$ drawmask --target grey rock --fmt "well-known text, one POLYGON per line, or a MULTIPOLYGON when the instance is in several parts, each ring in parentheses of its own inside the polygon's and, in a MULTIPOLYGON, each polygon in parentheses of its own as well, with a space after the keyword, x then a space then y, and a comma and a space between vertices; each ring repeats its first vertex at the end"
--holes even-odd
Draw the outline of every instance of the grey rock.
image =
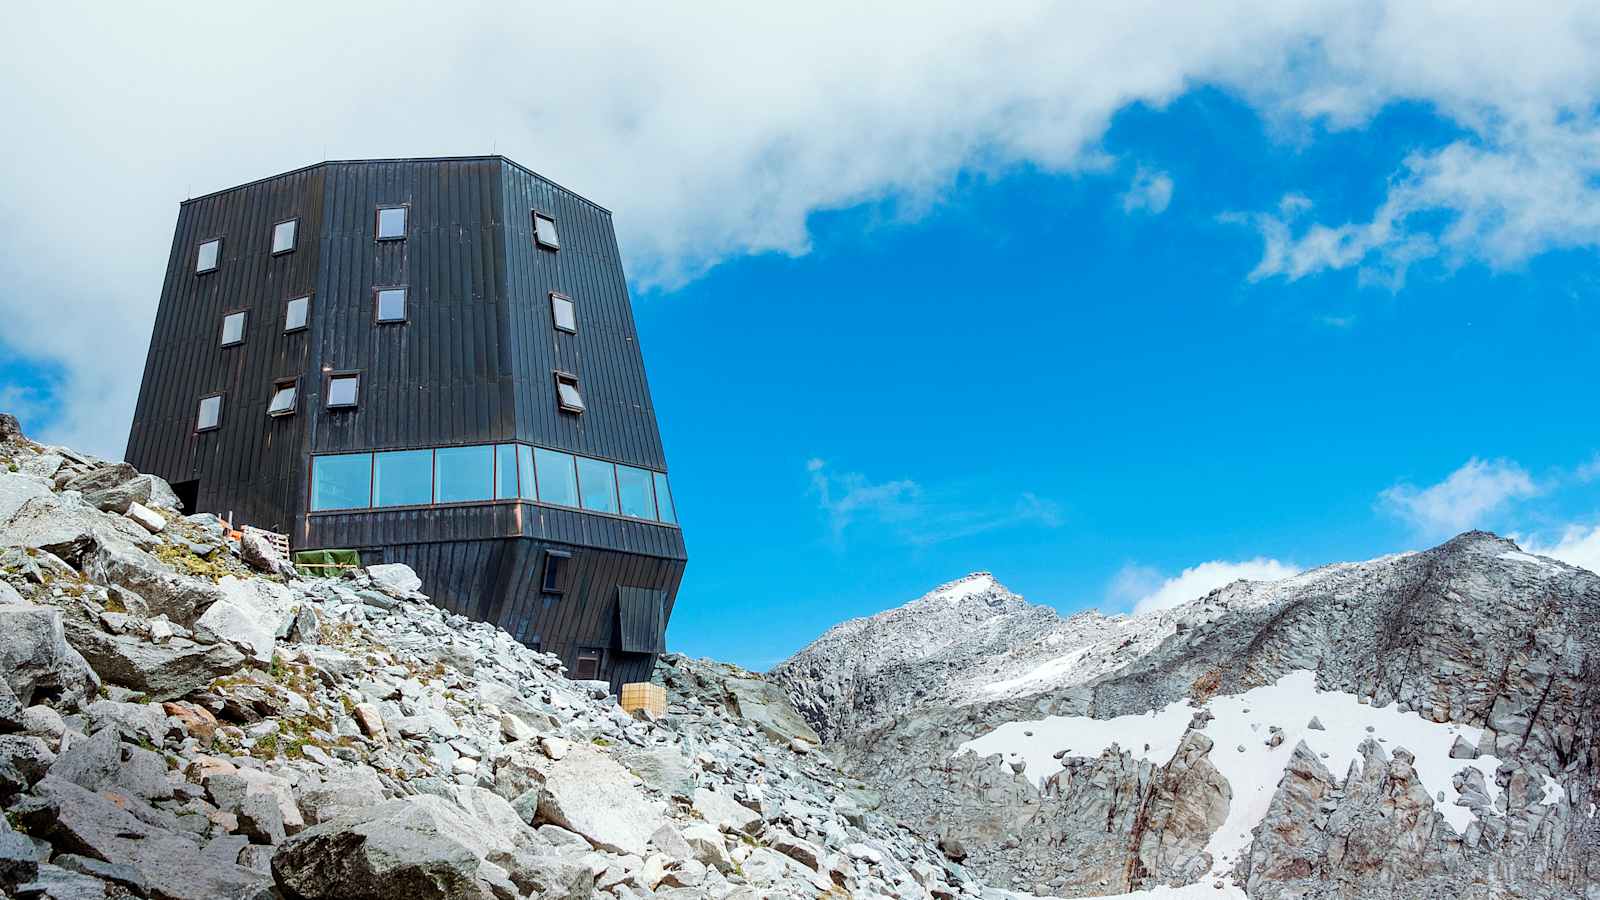
POLYGON ((0 606, 0 673, 23 706, 31 705, 37 692, 60 694, 63 700, 81 699, 95 692, 101 683, 83 656, 66 642, 61 612, 53 607, 0 606))
POLYGON ((242 897, 264 886, 264 878, 244 868, 202 858, 198 844, 184 835, 152 825, 108 799, 69 782, 47 777, 37 787, 39 793, 58 804, 49 836, 58 849, 133 867, 149 886, 159 886, 159 895, 174 900, 212 900, 219 897, 242 897))
POLYGON ((97 877, 72 871, 52 864, 39 864, 33 881, 17 886, 17 897, 26 899, 43 898, 47 900, 104 900, 111 897, 106 882, 97 877))
POLYGON ((56 757, 45 742, 38 737, 27 735, 0 735, 0 795, 9 795, 29 788, 46 774, 56 757))
POLYGON ((54 778, 93 791, 116 785, 122 762, 122 743, 116 728, 104 728, 90 737, 74 739, 48 769, 54 778))
POLYGON ((400 897, 435 900, 479 900, 490 895, 485 856, 498 849, 487 844, 475 821, 445 799, 430 795, 421 795, 386 802, 313 827, 285 843, 273 857, 272 871, 279 890, 290 900, 391 900, 400 897))
POLYGON ((663 823, 662 811, 639 792, 639 780, 609 757, 588 747, 575 746, 561 760, 549 760, 544 770, 543 792, 539 806, 539 818, 582 835, 596 846, 619 853, 643 854, 650 837, 663 823))
POLYGON ((292 563, 278 554, 277 550, 264 537, 252 532, 245 532, 240 541, 241 561, 259 571, 287 578, 296 578, 296 571, 292 563))
POLYGON ((144 878, 138 870, 131 865, 108 862, 90 857, 73 854, 58 854, 51 860, 52 864, 68 871, 92 877, 128 890, 137 895, 142 895, 146 892, 147 886, 144 878))
POLYGON ((139 473, 134 467, 124 462, 120 462, 95 468, 88 472, 68 480, 63 486, 63 490, 76 491, 86 494, 123 484, 137 477, 139 473))
MULTIPOLYGON (((3 526, 19 512, 26 503, 37 498, 46 498, 51 496, 52 488, 49 480, 29 474, 0 471, 0 526, 3 526)), ((8 537, 0 543, 11 543, 8 537)), ((0 537, 5 536, 5 532, 0 528, 0 537)))
POLYGON ((282 843, 286 836, 283 814, 276 797, 266 792, 246 793, 240 801, 236 812, 240 832, 255 844, 274 845, 282 843))
POLYGON ((409 566, 398 563, 367 566, 366 572, 378 590, 397 599, 408 599, 421 590, 422 581, 409 566))
POLYGON ((1468 760, 1478 758, 1479 753, 1476 747, 1467 741, 1459 734, 1455 739, 1449 752, 1450 758, 1468 760))
POLYGON ((279 634, 286 634, 296 609, 293 594, 281 585, 258 579, 240 579, 230 575, 223 577, 217 585, 221 595, 194 623, 196 634, 217 641, 226 641, 238 646, 258 662, 271 663, 279 634))
POLYGON ((71 644, 88 662, 96 674, 107 681, 137 690, 156 701, 175 699, 208 685, 216 679, 237 672, 246 662, 245 656, 228 644, 202 644, 176 637, 162 644, 155 644, 136 637, 106 634, 92 625, 73 622, 68 624, 71 644))

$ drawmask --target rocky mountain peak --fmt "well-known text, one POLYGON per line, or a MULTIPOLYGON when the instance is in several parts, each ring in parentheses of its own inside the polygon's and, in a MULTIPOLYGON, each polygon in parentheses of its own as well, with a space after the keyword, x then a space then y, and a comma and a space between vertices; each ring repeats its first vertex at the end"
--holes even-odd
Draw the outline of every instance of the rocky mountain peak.
POLYGON ((1426 550, 1319 567, 1278 581, 1237 581, 1171 609, 1111 618, 1092 611, 1065 618, 1025 602, 990 621, 942 615, 926 598, 864 621, 876 624, 825 636, 773 671, 798 708, 857 771, 869 773, 894 815, 955 845, 986 879, 1058 898, 1172 890, 1171 896, 1360 898, 1435 895, 1549 898, 1593 894, 1600 849, 1592 811, 1600 807, 1600 753, 1592 710, 1600 662, 1600 575, 1526 552, 1504 537, 1474 530, 1426 550), (938 618, 938 640, 905 647, 925 626, 907 618, 938 618))

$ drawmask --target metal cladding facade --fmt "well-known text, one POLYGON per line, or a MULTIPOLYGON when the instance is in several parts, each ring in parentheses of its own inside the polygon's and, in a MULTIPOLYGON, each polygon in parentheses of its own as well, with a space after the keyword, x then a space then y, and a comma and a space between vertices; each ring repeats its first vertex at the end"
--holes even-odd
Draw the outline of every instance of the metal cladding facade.
POLYGON ((194 509, 233 514, 236 521, 288 533, 295 549, 359 549, 365 560, 412 565, 437 603, 456 613, 500 624, 522 641, 562 656, 570 671, 619 683, 649 678, 683 572, 687 553, 665 483, 666 466, 610 212, 502 157, 326 162, 182 203, 128 447, 128 461, 173 483, 194 509), (313 509, 313 460, 331 454, 474 447, 515 444, 574 454, 615 473, 655 472, 656 519, 534 500, 496 480, 495 499, 441 502, 441 469, 433 469, 433 501, 373 508, 313 509), (406 287, 404 321, 380 323, 374 292, 390 285, 406 287), (359 399, 353 407, 329 408, 330 378, 359 373, 359 399), (378 209, 405 208, 404 238, 379 240, 378 209), (575 375, 585 409, 565 412, 558 398, 557 373, 575 375), (572 298, 577 330, 557 329, 550 294, 572 298), (274 392, 292 382, 296 388, 292 414, 268 415, 274 392), (535 241, 535 213, 551 218, 559 234, 559 249, 535 241), (273 253, 274 226, 297 220, 294 249, 273 253), (244 311, 243 340, 224 346, 223 317, 244 311), (286 329, 287 304, 309 297, 305 327, 286 329), (216 428, 201 429, 200 400, 221 396, 216 428), (197 273, 200 246, 221 239, 216 268, 197 273))

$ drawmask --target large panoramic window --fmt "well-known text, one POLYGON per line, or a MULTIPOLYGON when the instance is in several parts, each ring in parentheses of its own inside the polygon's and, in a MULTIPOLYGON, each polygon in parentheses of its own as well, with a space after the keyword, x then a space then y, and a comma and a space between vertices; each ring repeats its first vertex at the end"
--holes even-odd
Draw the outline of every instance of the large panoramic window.
POLYGON ((291 332, 307 328, 310 296, 303 296, 287 300, 284 325, 284 332, 291 332))
POLYGON ((403 206, 390 206, 377 209, 377 240, 400 240, 406 238, 407 224, 407 208, 403 206))
POLYGON ((275 383, 273 393, 266 413, 271 416, 280 416, 294 414, 296 407, 297 381, 289 380, 275 383))
POLYGON ((578 380, 576 376, 568 373, 559 372, 555 374, 557 388, 558 406, 562 411, 574 413, 581 413, 585 411, 585 405, 578 387, 578 380))
POLYGON ((432 480, 433 472, 433 451, 428 450, 376 452, 373 467, 373 506, 425 505, 433 502, 432 480))
POLYGON ((476 446, 440 448, 435 451, 435 502, 444 503, 482 501, 494 499, 494 483, 493 447, 489 444, 476 446))
POLYGON ((225 314, 223 319, 220 346, 227 347, 242 344, 244 340, 247 314, 244 310, 225 314))
POLYGON ((677 517, 666 474, 658 472, 653 473, 658 510, 658 519, 663 522, 677 524, 677 517))
MULTIPOLYGON (((608 515, 621 515, 676 525, 676 515, 664 473, 519 443, 381 451, 316 456, 313 462, 312 510, 403 507, 524 500, 608 515)), ((293 412, 297 382, 287 378, 276 382, 268 412, 277 415, 280 408, 293 412)), ((215 395, 214 416, 220 420, 221 395, 215 395)))
POLYGON ((220 258, 221 238, 204 241, 200 244, 197 251, 196 264, 196 274, 202 274, 214 271, 219 267, 220 258))
POLYGON ((371 497, 372 453, 355 453, 318 456, 313 461, 311 509, 316 510, 362 508, 370 505, 371 497))
POLYGON ((617 465, 617 472, 622 515, 646 519, 656 519, 656 512, 650 471, 629 466, 617 465))
POLYGON ((575 507, 579 505, 574 467, 574 457, 568 454, 536 447, 534 453, 536 473, 539 491, 539 500, 549 503, 575 507))
POLYGON ((568 297, 553 291, 550 295, 555 328, 571 333, 576 333, 577 327, 574 302, 568 297))
POLYGON ((560 247, 555 221, 552 217, 535 212, 534 217, 535 239, 538 246, 557 251, 560 247))
POLYGON ((376 320, 381 323, 396 322, 402 322, 406 320, 406 302, 407 292, 405 287, 376 288, 376 320))
POLYGON ((329 380, 327 403, 328 409, 349 408, 354 407, 358 404, 360 383, 360 374, 344 374, 332 376, 329 380))
POLYGON ((578 456, 577 463, 581 505, 586 510, 611 513, 617 512, 616 488, 613 465, 607 462, 578 456))
POLYGON ((196 431, 205 431, 219 428, 222 409, 223 396, 219 394, 202 398, 199 403, 197 415, 196 431))
POLYGON ((518 497, 517 456, 517 444, 503 444, 495 447, 494 496, 499 499, 509 499, 518 497))
POLYGON ((287 253, 296 249, 298 219, 291 219, 275 224, 272 235, 271 255, 275 255, 287 253))

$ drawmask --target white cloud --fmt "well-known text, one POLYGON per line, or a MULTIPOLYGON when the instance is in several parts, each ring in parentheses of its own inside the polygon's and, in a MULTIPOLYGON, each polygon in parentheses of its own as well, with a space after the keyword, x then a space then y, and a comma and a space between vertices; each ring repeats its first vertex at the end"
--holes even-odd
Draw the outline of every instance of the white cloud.
POLYGON ((927 546, 1007 528, 1030 524, 1054 529, 1062 522, 1058 504, 1024 490, 1011 501, 980 496, 944 485, 933 491, 908 478, 877 483, 858 472, 834 472, 823 459, 813 458, 807 462, 811 491, 826 516, 832 541, 841 545, 849 529, 864 524, 898 542, 915 546, 927 546))
POLYGON ((1396 484, 1379 494, 1379 506, 1407 521, 1423 536, 1439 537, 1486 525, 1486 518, 1515 500, 1539 494, 1540 488, 1523 468, 1510 460, 1484 460, 1473 458, 1439 483, 1421 489, 1409 483, 1396 484))
POLYGON ((1518 540, 1528 552, 1553 558, 1600 573, 1600 526, 1582 526, 1574 525, 1567 528, 1554 545, 1543 545, 1537 541, 1518 540))
POLYGON ((872 201, 925 210, 966 170, 989 175, 1023 165, 1054 173, 1109 170, 1102 139, 1114 114, 1134 103, 1160 107, 1197 85, 1214 85, 1244 98, 1289 132, 1357 126, 1394 100, 1427 103, 1467 135, 1446 149, 1418 151, 1371 222, 1282 228, 1276 258, 1257 277, 1379 262, 1391 268, 1412 253, 1446 251, 1508 263, 1543 247, 1593 243, 1595 114, 1600 56, 1592 51, 1600 7, 1578 1, 1543 5, 1537 15, 1512 5, 1232 0, 1211 4, 1127 3, 706 4, 685 6, 555 2, 516 6, 476 1, 403 10, 391 3, 216 5, 197 18, 185 4, 104 4, 68 1, 11 7, 0 37, 0 112, 13 124, 0 181, 0 308, 5 350, 64 368, 62 421, 46 436, 115 454, 127 430, 179 199, 328 158, 503 152, 612 208, 631 275, 645 285, 675 285, 734 255, 807 252, 811 214, 872 201), (1441 208, 1457 216, 1435 244, 1418 243, 1416 215, 1441 208))
POLYGON ((1165 211, 1170 203, 1174 185, 1169 174, 1140 166, 1136 172, 1128 189, 1122 196, 1122 203, 1124 211, 1129 213, 1144 212, 1159 214, 1165 211))
POLYGON ((1155 568, 1131 564, 1124 566, 1113 579, 1107 591, 1108 601, 1118 607, 1131 607, 1134 614, 1175 607, 1204 596, 1214 590, 1237 580, 1278 580, 1299 573, 1300 567, 1271 558, 1258 557, 1241 561, 1213 560, 1190 567, 1173 577, 1165 577, 1155 568))

